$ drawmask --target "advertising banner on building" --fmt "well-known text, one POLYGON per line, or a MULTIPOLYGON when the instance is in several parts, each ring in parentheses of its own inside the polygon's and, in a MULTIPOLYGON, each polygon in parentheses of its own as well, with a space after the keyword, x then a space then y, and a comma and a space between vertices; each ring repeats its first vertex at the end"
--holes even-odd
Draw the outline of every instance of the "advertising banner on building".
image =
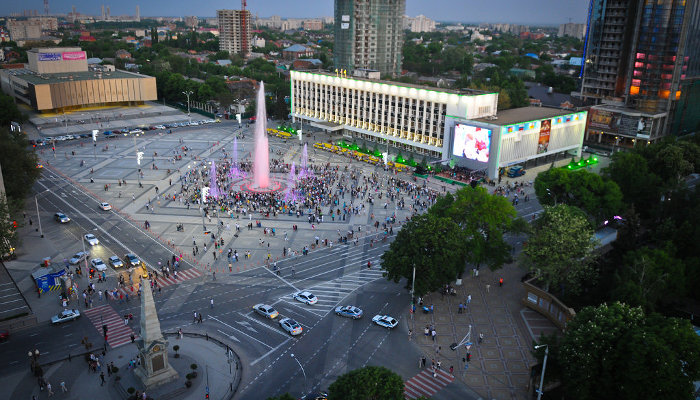
POLYGON ((456 124, 455 129, 453 155, 481 162, 489 162, 489 157, 491 136, 492 132, 488 129, 464 124, 456 124))
POLYGON ((57 61, 61 60, 61 53, 39 53, 38 56, 38 61, 57 61))
POLYGON ((62 53, 63 59, 64 60, 72 61, 73 60, 82 60, 86 59, 86 55, 84 51, 79 51, 81 52, 66 52, 62 53))
POLYGON ((551 126, 551 119, 541 120, 540 128, 537 153, 539 154, 547 152, 550 140, 551 126))
POLYGON ((618 133, 620 113, 615 113, 610 111, 591 108, 589 112, 589 127, 597 130, 601 130, 607 133, 611 133, 615 134, 618 133))

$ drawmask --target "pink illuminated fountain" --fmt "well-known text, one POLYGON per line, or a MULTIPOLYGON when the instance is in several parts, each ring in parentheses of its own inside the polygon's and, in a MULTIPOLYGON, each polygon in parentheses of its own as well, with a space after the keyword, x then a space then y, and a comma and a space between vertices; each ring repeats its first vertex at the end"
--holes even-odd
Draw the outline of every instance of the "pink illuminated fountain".
POLYGON ((229 170, 228 175, 231 180, 236 180, 245 178, 246 176, 245 172, 241 171, 238 165, 238 147, 237 138, 234 138, 233 152, 231 165, 229 170))
POLYGON ((254 136, 254 141, 255 145, 253 167, 253 179, 254 187, 258 189, 266 189, 270 186, 269 163, 269 148, 267 135, 266 120, 266 112, 264 90, 264 83, 261 82, 257 97, 257 109, 254 136))
POLYGON ((217 175, 215 161, 211 161, 210 173, 210 177, 209 196, 218 199, 221 193, 221 192, 218 186, 217 179, 217 175))

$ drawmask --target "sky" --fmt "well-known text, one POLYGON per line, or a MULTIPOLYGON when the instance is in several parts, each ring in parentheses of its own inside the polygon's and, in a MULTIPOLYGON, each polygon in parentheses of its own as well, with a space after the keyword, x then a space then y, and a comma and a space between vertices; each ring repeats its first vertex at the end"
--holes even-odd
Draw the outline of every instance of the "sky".
MULTIPOLYGON (((569 22, 585 23, 589 0, 406 0, 406 14, 410 16, 424 15, 438 21, 479 22, 531 24, 557 24, 569 22)), ((100 5, 110 6, 112 15, 134 15, 136 5, 140 6, 141 16, 176 16, 195 15, 203 17, 215 16, 216 10, 228 8, 239 9, 241 4, 238 0, 200 0, 194 1, 174 0, 122 0, 110 4, 110 0, 49 0, 50 12, 67 13, 74 4, 78 12, 86 14, 100 15, 100 5)), ((333 0, 248 0, 248 9, 260 17, 275 15, 292 18, 333 16, 333 0)), ((34 9, 43 12, 43 0, 27 0, 19 2, 0 0, 2 13, 22 12, 23 9, 34 9)))

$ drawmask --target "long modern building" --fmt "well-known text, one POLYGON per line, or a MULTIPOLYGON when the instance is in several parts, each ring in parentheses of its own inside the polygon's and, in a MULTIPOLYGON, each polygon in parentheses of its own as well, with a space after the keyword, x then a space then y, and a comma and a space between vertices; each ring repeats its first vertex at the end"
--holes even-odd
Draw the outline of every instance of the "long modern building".
POLYGON ((326 132, 338 133, 357 142, 376 143, 379 148, 439 161, 454 160, 457 164, 476 170, 485 170, 490 178, 496 178, 500 168, 519 163, 541 160, 557 153, 567 152, 579 154, 586 122, 586 112, 575 112, 559 109, 528 107, 497 112, 498 94, 474 90, 452 90, 353 77, 321 72, 291 71, 291 110, 294 121, 300 120, 326 132))
POLYGON ((581 96, 585 100, 597 105, 591 112, 592 124, 587 133, 588 140, 621 145, 633 145, 637 140, 652 141, 670 133, 692 132, 700 129, 700 87, 697 82, 700 75, 700 0, 662 0, 648 1, 626 0, 591 0, 585 41, 581 96))
POLYGON ((351 71, 357 68, 378 70, 383 75, 397 76, 401 74, 403 37, 403 23, 405 8, 405 0, 335 0, 335 23, 334 64, 336 69, 351 71))
POLYGON ((246 55, 250 53, 251 49, 251 14, 249 10, 230 10, 217 10, 217 14, 219 33, 220 51, 227 51, 231 54, 239 54, 246 55))
POLYGON ((12 96, 18 101, 26 104, 39 111, 60 111, 90 106, 115 104, 126 105, 137 105, 149 100, 157 100, 156 82, 154 77, 103 67, 88 69, 86 53, 79 48, 36 48, 28 51, 28 64, 22 68, 6 69, 0 70, 0 86, 5 93, 12 96))

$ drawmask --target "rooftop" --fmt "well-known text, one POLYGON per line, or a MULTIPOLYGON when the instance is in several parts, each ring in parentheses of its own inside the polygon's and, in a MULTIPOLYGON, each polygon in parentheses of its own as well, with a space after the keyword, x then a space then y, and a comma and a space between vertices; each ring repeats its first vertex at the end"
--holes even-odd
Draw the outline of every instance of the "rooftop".
POLYGON ((66 82, 71 81, 84 81, 96 79, 115 79, 138 78, 150 78, 150 76, 138 74, 120 70, 105 72, 102 73, 102 78, 98 78, 96 72, 92 71, 86 71, 65 73, 47 74, 38 74, 25 68, 19 69, 5 70, 5 73, 20 77, 28 82, 36 85, 43 84, 49 84, 66 82))
POLYGON ((493 120, 485 118, 479 118, 474 120, 477 121, 502 126, 523 122, 544 119, 559 116, 573 114, 576 111, 556 108, 530 106, 528 107, 524 107, 498 111, 497 118, 493 120))
POLYGON ((350 76, 343 77, 338 74, 329 72, 312 70, 312 71, 297 70, 293 72, 328 76, 335 77, 340 77, 345 79, 370 82, 402 87, 421 89, 431 91, 441 92, 462 95, 478 95, 494 93, 494 92, 472 89, 452 89, 433 87, 434 86, 419 85, 401 82, 392 81, 377 79, 372 79, 350 76))

